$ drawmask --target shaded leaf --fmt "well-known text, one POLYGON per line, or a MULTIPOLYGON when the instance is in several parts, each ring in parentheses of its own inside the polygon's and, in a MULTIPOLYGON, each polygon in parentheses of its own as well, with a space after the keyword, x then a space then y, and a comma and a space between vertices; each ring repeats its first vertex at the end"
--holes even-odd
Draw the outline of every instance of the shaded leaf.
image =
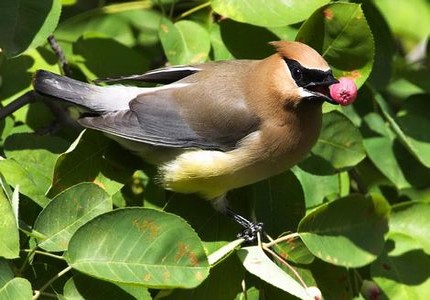
POLYGON ((168 19, 165 18, 161 20, 159 31, 159 36, 165 53, 170 63, 174 65, 189 64, 193 64, 206 61, 208 57, 210 49, 210 36, 207 30, 196 22, 185 20, 179 21, 174 24, 168 19))
POLYGON ((426 114, 429 105, 428 100, 425 95, 417 95, 410 98, 406 101, 396 117, 384 99, 380 94, 375 93, 374 98, 376 102, 381 109, 382 113, 389 123, 399 139, 405 146, 422 164, 428 168, 430 167, 430 135, 426 128, 430 127, 430 122, 426 114))
POLYGON ((8 57, 15 56, 23 52, 30 47, 36 47, 44 43, 47 38, 54 30, 59 20, 61 9, 61 0, 34 1, 30 0, 2 0, 0 4, 0 10, 2 13, 0 20, 0 26, 3 30, 0 31, 0 46, 8 57))
POLYGON ((81 226, 96 216, 112 209, 112 205, 108 194, 102 189, 95 184, 87 183, 81 183, 64 191, 51 200, 49 204, 45 207, 39 215, 34 225, 35 230, 45 235, 45 239, 39 241, 38 246, 47 251, 53 252, 57 252, 66 250, 70 239, 76 230, 81 226))
POLYGON ((299 234, 305 244, 313 254, 323 260, 335 265, 350 267, 356 267, 363 266, 375 260, 382 251, 384 246, 384 234, 388 231, 387 216, 389 209, 388 203, 381 198, 366 198, 360 195, 350 195, 350 196, 333 201, 320 206, 305 217, 299 224, 299 234))
POLYGON ((175 287, 190 288, 197 286, 208 276, 209 268, 205 252, 197 235, 191 227, 180 218, 174 215, 154 210, 141 208, 130 208, 126 209, 119 209, 99 216, 79 228, 70 241, 68 251, 67 260, 72 267, 82 272, 101 279, 119 283, 136 284, 157 288, 171 288, 175 287))
POLYGON ((167 296, 162 298, 168 300, 184 299, 191 300, 199 300, 203 299, 208 300, 233 299, 240 290, 245 271, 236 255, 232 255, 217 265, 213 268, 211 268, 209 277, 200 285, 196 288, 191 290, 187 289, 177 289, 167 296))
POLYGON ((296 39, 311 46, 320 53, 329 63, 336 77, 352 77, 359 88, 366 81, 372 69, 375 48, 372 34, 366 20, 360 5, 352 3, 334 3, 325 6, 316 11, 301 27, 296 39))
POLYGON ((273 54, 276 50, 269 43, 269 42, 280 39, 276 35, 266 28, 264 28, 248 24, 236 22, 228 19, 220 22, 220 31, 222 40, 229 51, 235 58, 246 59, 261 59, 273 54), (236 34, 240 31, 240 35, 236 34))
POLYGON ((273 246, 273 250, 280 256, 288 261, 298 264, 308 264, 312 263, 315 257, 308 249, 300 238, 293 238, 288 240, 278 243, 273 246))
POLYGON ((64 286, 63 296, 67 299, 81 300, 88 299, 100 299, 102 298, 107 300, 112 299, 112 300, 119 299, 128 299, 151 300, 150 295, 146 288, 133 286, 133 288, 129 290, 134 292, 129 293, 117 285, 106 281, 99 280, 95 278, 81 274, 78 274, 69 279, 64 286))
POLYGON ((390 234, 383 253, 371 266, 371 276, 388 299, 426 299, 430 297, 430 260, 429 256, 425 254, 415 240, 409 236, 397 233, 390 234))
POLYGON ((108 38, 95 37, 88 34, 80 38, 77 42, 73 44, 73 52, 75 62, 87 77, 91 79, 114 77, 118 77, 127 74, 143 74, 148 68, 148 61, 136 51, 112 39, 108 38))
POLYGON ((91 131, 83 131, 67 151, 60 156, 56 162, 52 186, 49 192, 50 195, 55 195, 69 187, 84 181, 95 183, 104 189, 109 195, 113 195, 122 188, 124 182, 131 176, 133 171, 124 166, 125 157, 123 156, 122 165, 115 162, 112 158, 111 149, 116 150, 111 141, 99 132, 91 131))
POLYGON ((291 0, 287 2, 280 0, 272 0, 264 3, 264 6, 259 0, 213 0, 211 3, 213 9, 219 14, 237 21, 264 27, 277 27, 297 23, 305 19, 316 9, 329 2, 328 0, 305 1, 301 0, 291 0))
POLYGON ((365 151, 362 142, 362 138, 358 129, 354 126, 350 120, 341 113, 336 111, 333 111, 328 113, 324 114, 323 123, 323 128, 316 144, 312 149, 312 153, 317 156, 321 157, 328 161, 334 169, 340 170, 352 167, 356 165, 365 158, 365 151))

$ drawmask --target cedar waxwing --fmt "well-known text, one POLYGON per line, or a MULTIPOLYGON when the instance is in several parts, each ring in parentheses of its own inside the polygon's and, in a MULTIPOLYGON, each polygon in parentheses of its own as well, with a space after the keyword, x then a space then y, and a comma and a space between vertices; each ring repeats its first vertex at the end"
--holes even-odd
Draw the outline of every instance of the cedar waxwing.
POLYGON ((104 80, 110 82, 131 80, 166 84, 162 86, 145 88, 120 85, 102 86, 92 85, 40 70, 35 75, 33 82, 34 89, 39 93, 79 105, 86 111, 78 121, 84 127, 101 131, 127 148, 136 152, 147 161, 158 166, 160 182, 166 189, 182 193, 195 193, 212 201, 217 209, 229 214, 224 195, 230 190, 251 184, 288 170, 306 156, 318 138, 322 121, 322 103, 326 101, 337 104, 330 96, 329 86, 337 82, 328 64, 315 50, 304 44, 297 42, 271 42, 278 52, 262 60, 237 60, 205 63, 196 65, 167 67, 151 71, 144 74, 104 80))

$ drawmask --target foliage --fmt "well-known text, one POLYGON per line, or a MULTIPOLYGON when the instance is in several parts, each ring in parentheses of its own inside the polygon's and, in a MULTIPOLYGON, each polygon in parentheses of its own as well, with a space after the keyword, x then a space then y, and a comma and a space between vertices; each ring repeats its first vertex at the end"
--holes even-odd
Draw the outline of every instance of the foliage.
MULTIPOLYGON (((4 107, 31 90, 31 76, 37 68, 63 73, 56 55, 46 40, 52 32, 63 50, 75 78, 85 81, 114 76, 140 73, 167 64, 183 64, 235 58, 261 58, 274 53, 268 41, 282 39, 302 41, 314 47, 330 63, 336 76, 351 76, 360 88, 357 101, 350 107, 324 106, 324 126, 320 138, 308 158, 288 172, 259 183, 233 191, 228 196, 233 208, 264 223, 266 232, 275 239, 258 246, 244 246, 234 238, 240 228, 196 196, 173 194, 158 187, 154 169, 98 132, 78 130, 70 121, 64 127, 64 109, 42 99, 17 110, 0 121, 0 184, 0 299, 26 299, 44 296, 66 299, 268 299, 311 298, 305 286, 318 286, 325 299, 379 298, 400 299, 428 299, 430 295, 430 123, 429 117, 430 67, 428 42, 430 6, 427 0, 393 1, 386 0, 338 1, 282 1, 214 0, 207 2, 196 0, 142 0, 138 1, 54 0, 47 1, 1 0, 0 7, 0 99, 4 107)), ((77 112, 70 108, 67 113, 76 118, 77 112)))

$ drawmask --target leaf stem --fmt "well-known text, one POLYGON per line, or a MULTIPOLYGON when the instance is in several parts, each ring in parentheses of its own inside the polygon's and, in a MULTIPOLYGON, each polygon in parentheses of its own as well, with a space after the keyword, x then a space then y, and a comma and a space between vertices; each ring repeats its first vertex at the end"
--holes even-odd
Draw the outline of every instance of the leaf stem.
POLYGON ((209 2, 206 2, 192 8, 186 11, 180 15, 174 20, 177 21, 190 15, 200 10, 210 6, 211 4, 210 0, 209 2))
POLYGON ((31 253, 33 253, 46 256, 57 259, 65 261, 64 257, 58 255, 52 254, 51 253, 37 250, 28 249, 24 249, 20 251, 31 253))
POLYGON ((44 290, 50 286, 53 282, 65 274, 73 268, 70 266, 67 267, 58 273, 44 284, 39 290, 35 290, 34 293, 33 298, 31 299, 35 300, 39 298, 44 290))
POLYGON ((281 242, 288 241, 296 238, 300 236, 299 235, 298 233, 293 233, 286 235, 274 240, 272 238, 268 237, 270 241, 269 243, 264 243, 264 246, 268 247, 272 247, 272 246, 281 242))

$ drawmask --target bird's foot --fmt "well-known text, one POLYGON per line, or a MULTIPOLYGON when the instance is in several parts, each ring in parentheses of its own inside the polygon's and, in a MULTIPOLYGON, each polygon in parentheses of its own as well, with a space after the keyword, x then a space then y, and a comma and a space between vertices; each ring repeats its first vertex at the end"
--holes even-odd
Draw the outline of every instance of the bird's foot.
POLYGON ((228 208, 226 210, 226 214, 243 227, 245 227, 243 231, 237 235, 238 238, 242 238, 247 242, 252 242, 256 241, 259 233, 263 232, 263 223, 259 222, 252 222, 240 215, 228 208))

